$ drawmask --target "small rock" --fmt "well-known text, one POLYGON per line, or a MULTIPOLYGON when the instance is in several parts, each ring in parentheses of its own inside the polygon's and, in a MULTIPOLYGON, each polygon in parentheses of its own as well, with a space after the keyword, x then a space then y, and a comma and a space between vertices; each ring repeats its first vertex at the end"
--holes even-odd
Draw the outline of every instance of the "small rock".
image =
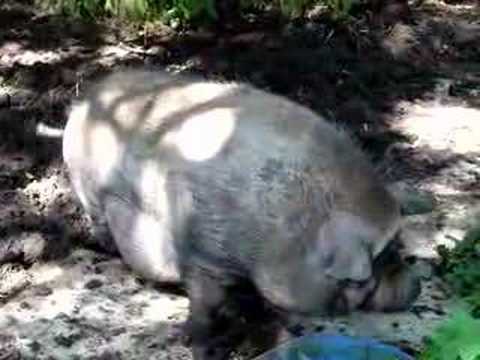
POLYGON ((93 360, 93 359, 98 360, 118 360, 122 358, 118 352, 114 352, 107 350, 106 350, 99 355, 91 358, 93 360))
POLYGON ((165 341, 166 345, 172 345, 178 342, 179 340, 179 338, 174 334, 170 334, 166 337, 165 341))
POLYGON ((103 286, 103 282, 101 280, 97 279, 92 279, 85 284, 85 288, 90 289, 90 290, 93 289, 98 288, 102 286, 103 286))
POLYGON ((162 46, 152 46, 144 53, 149 56, 153 56, 160 59, 161 60, 165 59, 165 58, 167 54, 167 49, 162 46))
POLYGON ((53 291, 50 287, 43 285, 39 285, 34 288, 34 293, 36 296, 40 296, 45 297, 50 295, 54 292, 53 291))
POLYGON ((47 246, 47 242, 44 236, 39 233, 36 232, 32 233, 22 233, 20 240, 23 246, 24 261, 31 263, 42 256, 47 246))
POLYGON ((54 337, 54 341, 60 346, 70 348, 74 343, 77 339, 79 337, 75 334, 71 334, 67 336, 65 335, 58 335, 54 337))
POLYGON ((111 333, 112 336, 117 336, 122 334, 126 332, 126 329, 123 327, 118 327, 120 328, 113 329, 111 333))
POLYGON ((20 308, 23 309, 31 309, 31 305, 28 302, 24 301, 20 303, 20 308))
POLYGON ((39 352, 41 349, 41 344, 37 341, 36 340, 32 341, 29 345, 29 346, 33 352, 39 352))
MULTIPOLYGON (((22 267, 13 265, 8 263, 0 267, 0 303, 7 301, 10 297, 26 288, 31 282, 31 275, 22 267)), ((0 248, 0 262, 2 259, 2 248, 0 248)))

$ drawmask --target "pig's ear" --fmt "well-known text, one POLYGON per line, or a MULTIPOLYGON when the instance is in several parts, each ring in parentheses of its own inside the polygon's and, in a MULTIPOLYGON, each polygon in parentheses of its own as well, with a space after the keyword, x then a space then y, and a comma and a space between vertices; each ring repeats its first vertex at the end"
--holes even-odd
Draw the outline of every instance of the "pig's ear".
POLYGON ((374 235, 372 230, 368 228, 364 222, 359 218, 350 214, 337 212, 333 214, 325 224, 321 228, 318 234, 317 243, 317 257, 319 254, 324 269, 327 275, 339 280, 365 281, 372 276, 372 256, 369 245, 369 241, 374 235))

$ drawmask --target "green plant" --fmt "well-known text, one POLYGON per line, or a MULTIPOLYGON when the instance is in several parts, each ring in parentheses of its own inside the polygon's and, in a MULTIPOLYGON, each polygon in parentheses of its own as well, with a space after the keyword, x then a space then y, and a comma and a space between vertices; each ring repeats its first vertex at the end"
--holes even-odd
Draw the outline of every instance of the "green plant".
POLYGON ((342 20, 348 18, 348 16, 354 3, 354 0, 325 0, 325 2, 327 6, 330 10, 333 18, 335 19, 342 20))
POLYGON ((473 316, 480 317, 480 225, 476 225, 469 231, 463 240, 454 249, 448 249, 444 247, 439 247, 439 251, 442 261, 440 268, 443 276, 451 286, 456 296, 464 300, 470 306, 473 316))
POLYGON ((39 5, 70 15, 79 16, 85 18, 94 18, 105 15, 126 18, 132 20, 141 21, 149 19, 165 19, 177 18, 183 21, 189 21, 194 18, 199 17, 204 17, 208 22, 216 17, 215 6, 215 0, 36 0, 39 5))
POLYGON ((480 320, 472 317, 467 310, 457 310, 453 316, 445 321, 435 330, 424 349, 418 358, 421 360, 480 360, 480 320))
POLYGON ((166 6, 166 13, 170 19, 178 19, 183 22, 186 21, 190 21, 197 18, 202 18, 208 22, 209 22, 217 18, 217 15, 215 7, 215 0, 170 0, 166 6))
POLYGON ((279 0, 279 6, 283 13, 289 16, 303 15, 304 12, 307 7, 312 5, 316 1, 308 0, 279 0))
MULTIPOLYGON (((151 2, 143 0, 106 0, 103 4, 103 9, 100 9, 100 12, 104 12, 108 14, 113 14, 117 16, 123 16, 134 19, 143 19, 147 14, 149 10, 149 6, 151 2)), ((98 4, 103 2, 97 1, 98 4)))
MULTIPOLYGON (((34 0, 39 4, 57 12, 62 12, 66 14, 90 19, 102 16, 112 16, 126 18, 136 21, 154 20, 158 19, 183 23, 197 21, 208 23, 217 19, 216 2, 225 0, 34 0)), ((280 8, 283 14, 290 17, 302 16, 307 8, 319 3, 325 3, 330 9, 334 18, 345 18, 348 14, 354 0, 237 0, 241 8, 264 7, 268 5, 280 8)))

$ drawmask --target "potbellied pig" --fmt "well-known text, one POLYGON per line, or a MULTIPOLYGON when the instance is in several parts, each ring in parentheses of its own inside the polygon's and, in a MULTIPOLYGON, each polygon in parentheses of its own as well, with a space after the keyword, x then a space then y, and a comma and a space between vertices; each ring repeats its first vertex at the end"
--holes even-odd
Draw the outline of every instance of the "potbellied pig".
POLYGON ((234 284, 247 282, 271 305, 290 314, 316 315, 359 309, 385 311, 406 309, 419 294, 419 281, 401 261, 379 261, 400 230, 401 220, 399 206, 375 172, 369 160, 347 135, 312 111, 285 98, 239 83, 222 83, 161 72, 129 70, 111 75, 93 85, 72 109, 64 133, 63 154, 75 192, 86 210, 100 229, 108 229, 125 263, 142 276, 164 283, 180 283, 185 285, 190 301, 193 352, 196 360, 224 358, 226 350, 221 346, 223 309, 227 296, 235 298, 234 284))

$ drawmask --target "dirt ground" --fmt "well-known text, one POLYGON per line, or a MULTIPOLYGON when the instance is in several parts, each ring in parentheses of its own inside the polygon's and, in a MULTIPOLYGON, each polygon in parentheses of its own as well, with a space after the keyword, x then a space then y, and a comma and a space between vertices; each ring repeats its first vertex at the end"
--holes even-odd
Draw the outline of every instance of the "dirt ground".
MULTIPOLYGON (((187 316, 188 300, 181 294, 159 288, 134 276, 119 259, 100 252, 92 240, 87 221, 73 198, 63 167, 60 150, 62 131, 70 103, 81 93, 85 83, 122 66, 142 65, 174 71, 196 72, 215 79, 247 81, 300 102, 350 130, 378 164, 405 206, 405 233, 409 246, 408 251, 420 258, 415 265, 424 277, 422 295, 409 312, 393 314, 354 314, 338 318, 301 320, 290 332, 292 336, 312 331, 337 332, 372 336, 398 345, 415 355, 432 329, 451 309, 449 291, 435 273, 436 245, 452 246, 461 239, 480 211, 480 9, 476 4, 423 1, 421 8, 415 8, 411 22, 384 29, 371 28, 363 17, 345 26, 334 25, 313 11, 304 21, 280 23, 265 16, 255 18, 221 34, 204 29, 180 32, 158 25, 146 30, 111 21, 92 24, 34 10, 27 0, 0 3, 0 277, 0 359, 191 359, 191 354, 181 337, 181 326, 187 316)), ((233 358, 249 359, 260 350, 246 343, 233 358)))

